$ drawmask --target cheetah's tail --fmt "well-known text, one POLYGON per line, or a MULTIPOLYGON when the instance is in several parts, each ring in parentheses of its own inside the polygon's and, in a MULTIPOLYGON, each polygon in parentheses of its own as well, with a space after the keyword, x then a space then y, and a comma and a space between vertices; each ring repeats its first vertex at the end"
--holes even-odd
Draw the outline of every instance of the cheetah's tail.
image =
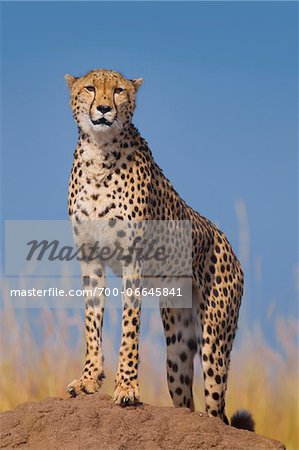
POLYGON ((243 410, 238 410, 231 418, 231 426, 241 429, 252 431, 254 431, 255 425, 255 423, 253 417, 249 411, 243 410))

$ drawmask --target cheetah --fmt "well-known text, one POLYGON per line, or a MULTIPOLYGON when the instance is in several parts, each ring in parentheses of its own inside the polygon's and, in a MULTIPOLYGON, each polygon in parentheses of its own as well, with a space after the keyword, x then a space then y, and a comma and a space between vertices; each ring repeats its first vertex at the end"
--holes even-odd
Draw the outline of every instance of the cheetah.
MULTIPOLYGON (((136 100, 136 94, 144 79, 128 79, 114 70, 93 70, 81 77, 65 75, 70 94, 70 105, 78 130, 78 143, 75 151, 69 186, 68 206, 70 218, 75 225, 75 240, 80 241, 76 225, 104 219, 113 227, 116 221, 190 221, 192 225, 192 302, 190 307, 180 308, 162 307, 160 311, 167 345, 167 358, 166 365, 168 388, 174 406, 194 409, 192 388, 195 355, 199 355, 203 371, 206 412, 210 416, 216 416, 229 423, 225 413, 225 397, 231 350, 236 331, 243 288, 243 274, 240 264, 223 232, 207 219, 191 208, 180 197, 155 161, 147 143, 132 123, 136 100)), ((137 295, 129 300, 124 292, 122 316, 122 334, 118 367, 115 382, 114 401, 121 406, 139 404, 138 369, 138 353, 141 301, 136 301, 137 295)), ((94 393, 101 387, 104 377, 102 341, 102 329, 105 304, 106 300, 102 290, 100 295, 85 295, 86 361, 81 377, 68 385, 68 393, 74 397, 81 392, 94 393)), ((97 260, 81 260, 81 269, 84 287, 104 287, 106 267, 97 260)), ((122 275, 125 286, 138 287, 142 276, 137 263, 132 277, 124 268, 122 275)), ((248 415, 236 414, 230 423, 253 430, 253 419, 248 415)), ((93 231, 91 226, 88 239, 92 239, 93 231)))

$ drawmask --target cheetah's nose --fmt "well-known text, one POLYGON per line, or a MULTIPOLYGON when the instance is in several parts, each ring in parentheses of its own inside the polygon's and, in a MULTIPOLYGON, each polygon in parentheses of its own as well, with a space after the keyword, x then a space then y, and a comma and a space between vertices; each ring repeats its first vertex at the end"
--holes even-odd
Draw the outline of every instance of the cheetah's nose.
POLYGON ((97 110, 104 114, 110 111, 111 111, 112 108, 110 106, 106 105, 99 105, 98 107, 97 105, 97 110))

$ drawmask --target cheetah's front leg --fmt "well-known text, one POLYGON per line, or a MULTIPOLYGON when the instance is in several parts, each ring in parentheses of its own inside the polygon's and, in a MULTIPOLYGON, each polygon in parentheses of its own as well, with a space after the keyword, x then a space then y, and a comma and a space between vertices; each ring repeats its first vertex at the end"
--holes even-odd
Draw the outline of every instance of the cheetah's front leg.
POLYGON ((122 339, 119 354, 119 360, 118 369, 115 382, 114 401, 118 404, 124 406, 135 404, 139 402, 138 372, 139 348, 139 332, 140 324, 141 302, 141 298, 139 294, 141 277, 136 273, 132 276, 123 278, 123 302, 122 325, 122 339))
POLYGON ((96 392, 101 386, 104 378, 103 365, 102 338, 102 331, 105 301, 104 289, 105 287, 105 273, 103 268, 93 262, 82 262, 81 265, 85 303, 85 324, 86 346, 86 356, 84 370, 79 380, 75 380, 68 385, 67 389, 70 395, 74 397, 81 392, 89 394, 96 392))

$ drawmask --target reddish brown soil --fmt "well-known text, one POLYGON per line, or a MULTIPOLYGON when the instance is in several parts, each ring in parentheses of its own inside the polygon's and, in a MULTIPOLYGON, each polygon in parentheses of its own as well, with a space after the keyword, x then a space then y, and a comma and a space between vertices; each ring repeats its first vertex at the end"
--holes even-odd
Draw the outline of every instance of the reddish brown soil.
POLYGON ((171 450, 180 449, 222 449, 232 450, 236 449, 255 450, 285 449, 282 444, 248 431, 239 430, 225 425, 218 419, 209 418, 204 414, 197 412, 192 413, 186 408, 181 409, 156 407, 145 404, 138 407, 132 407, 122 408, 114 404, 109 396, 101 394, 95 394, 88 396, 82 396, 72 399, 50 398, 37 403, 25 403, 20 405, 14 410, 0 414, 0 448, 15 448, 76 450, 97 449, 114 450, 139 449, 146 450, 167 449, 171 450))

